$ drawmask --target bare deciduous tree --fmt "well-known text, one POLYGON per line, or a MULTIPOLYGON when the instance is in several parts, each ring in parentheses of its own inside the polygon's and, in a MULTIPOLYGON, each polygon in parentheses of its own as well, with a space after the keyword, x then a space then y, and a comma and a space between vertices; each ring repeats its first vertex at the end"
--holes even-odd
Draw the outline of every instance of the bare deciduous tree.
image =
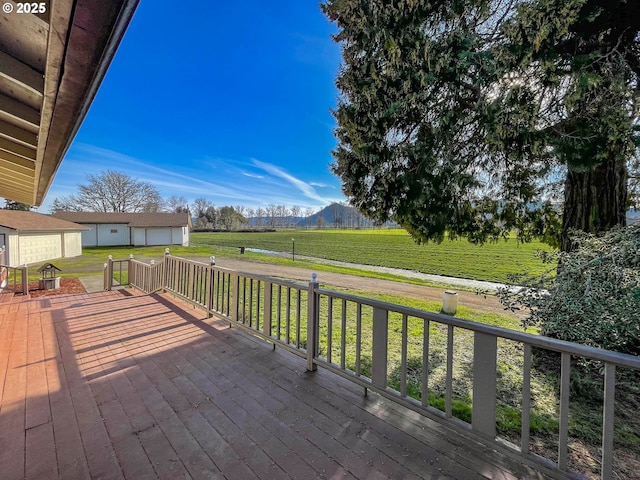
POLYGON ((157 188, 150 183, 138 180, 120 172, 108 170, 95 175, 91 174, 87 175, 88 184, 78 186, 78 194, 55 198, 53 203, 52 212, 65 211, 111 212, 129 213, 156 212, 162 210, 162 200, 157 188))
POLYGON ((301 211, 301 207, 295 205, 293 206, 292 206, 290 210, 292 227, 294 227, 297 225, 300 215, 301 211))
POLYGON ((172 196, 167 199, 166 204, 166 208, 171 212, 176 213, 180 213, 189 212, 189 206, 187 201, 184 196, 172 196))

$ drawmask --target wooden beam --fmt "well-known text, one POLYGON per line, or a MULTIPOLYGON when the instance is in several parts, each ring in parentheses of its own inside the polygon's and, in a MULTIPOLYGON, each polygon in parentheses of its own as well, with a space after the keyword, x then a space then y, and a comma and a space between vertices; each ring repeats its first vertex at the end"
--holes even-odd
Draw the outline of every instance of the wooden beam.
MULTIPOLYGON (((17 3, 12 0, 3 0, 3 4, 10 4, 13 8, 13 13, 0 12, 0 51, 3 51, 39 72, 44 73, 49 29, 49 24, 33 14, 17 14, 17 3)), ((46 2, 48 9, 57 2, 46 2)))
POLYGON ((18 176, 12 175, 13 172, 6 168, 0 165, 0 172, 3 176, 3 183, 2 188, 9 187, 18 188, 25 191, 29 191, 32 190, 32 186, 34 181, 33 177, 30 178, 26 176, 18 176))
POLYGON ((29 131, 37 134, 40 123, 40 113, 36 110, 3 94, 0 94, 0 118, 6 121, 29 131))
POLYGON ((0 137, 0 150, 15 154, 26 158, 35 162, 36 158, 36 152, 35 148, 28 147, 12 141, 2 137, 0 137))
MULTIPOLYGON (((36 189, 35 205, 40 205, 66 152, 70 145, 87 112, 137 6, 139 0, 112 0, 108 2, 97 2, 93 0, 76 0, 73 12, 72 26, 68 32, 67 41, 64 51, 64 73, 56 91, 52 91, 48 84, 50 77, 48 65, 45 83, 45 95, 39 141, 41 145, 46 145, 46 150, 39 149, 36 176, 36 189), (51 96, 55 93, 55 102, 50 104, 51 96)), ((50 54, 54 51, 56 39, 60 36, 58 24, 61 20, 58 15, 58 9, 64 9, 68 0, 60 0, 52 3, 51 17, 50 54)))
POLYGON ((0 119, 0 136, 12 141, 35 148, 37 148, 38 142, 38 135, 20 128, 17 126, 4 121, 0 119))
POLYGON ((6 151, 0 150, 0 164, 18 173, 23 173, 29 175, 34 175, 35 169, 35 163, 25 158, 6 151))
POLYGON ((0 76, 8 79, 17 84, 22 88, 30 89, 35 93, 42 95, 44 90, 44 78, 43 74, 35 70, 28 65, 5 53, 0 50, 0 76))
POLYGON ((23 203, 30 205, 34 204, 33 203, 33 198, 31 194, 31 188, 27 189, 17 189, 3 186, 2 189, 3 194, 6 198, 23 203))
MULTIPOLYGON (((12 181, 9 181, 5 178, 2 185, 3 195, 4 197, 4 189, 11 189, 23 192, 24 193, 28 193, 32 191, 33 179, 30 180, 26 179, 16 179, 12 181)), ((0 173, 4 175, 4 169, 0 166, 0 173)))
MULTIPOLYGON (((60 140, 54 137, 49 145, 49 136, 51 132, 54 113, 58 100, 60 89, 61 73, 64 69, 65 55, 69 40, 69 30, 73 23, 72 15, 74 11, 74 2, 70 0, 62 0, 50 3, 49 34, 46 61, 46 73, 44 87, 44 94, 38 136, 39 142, 41 146, 38 150, 36 166, 36 176, 37 180, 34 191, 35 205, 40 205, 58 167, 65 152, 60 153, 52 146, 60 140)), ((67 118, 67 122, 73 122, 73 118, 67 118)), ((83 92, 76 92, 80 96, 83 92)))

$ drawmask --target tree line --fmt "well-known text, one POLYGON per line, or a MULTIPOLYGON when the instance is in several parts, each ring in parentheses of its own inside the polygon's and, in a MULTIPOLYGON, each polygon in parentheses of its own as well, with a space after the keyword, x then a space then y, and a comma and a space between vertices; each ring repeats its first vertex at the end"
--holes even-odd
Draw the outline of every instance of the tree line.
POLYGON ((87 175, 87 183, 79 185, 77 193, 54 198, 51 213, 70 211, 132 213, 155 213, 159 212, 188 213, 194 220, 194 228, 202 230, 233 230, 259 228, 271 228, 275 229, 303 227, 310 228, 370 228, 376 224, 351 207, 336 202, 317 213, 313 208, 305 208, 295 205, 291 206, 271 204, 264 207, 251 208, 240 205, 217 206, 205 197, 196 198, 191 205, 184 196, 171 196, 164 199, 153 184, 139 180, 121 172, 107 170, 99 173, 87 175))

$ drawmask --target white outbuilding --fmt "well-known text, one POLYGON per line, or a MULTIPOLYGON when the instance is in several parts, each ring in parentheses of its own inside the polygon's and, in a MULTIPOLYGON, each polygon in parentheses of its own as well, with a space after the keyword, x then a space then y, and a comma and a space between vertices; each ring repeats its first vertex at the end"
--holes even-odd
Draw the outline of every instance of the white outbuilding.
POLYGON ((162 246, 177 245, 188 246, 191 221, 189 213, 114 213, 92 212, 58 212, 54 217, 80 224, 89 229, 82 232, 82 247, 103 246, 162 246))
POLYGON ((3 245, 5 249, 4 260, 8 266, 14 267, 61 258, 82 256, 82 233, 87 228, 78 224, 30 211, 1 210, 0 212, 0 250, 3 245))

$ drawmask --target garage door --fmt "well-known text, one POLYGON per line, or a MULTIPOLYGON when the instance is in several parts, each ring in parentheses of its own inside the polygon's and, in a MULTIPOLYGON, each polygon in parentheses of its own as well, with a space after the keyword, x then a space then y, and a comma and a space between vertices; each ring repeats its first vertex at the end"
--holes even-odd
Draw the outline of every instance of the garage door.
POLYGON ((21 235, 19 238, 20 264, 27 264, 54 259, 62 257, 61 236, 58 232, 57 234, 31 235, 21 235))
POLYGON ((147 238, 147 245, 171 245, 171 228, 158 228, 156 229, 147 229, 146 240, 147 238))

